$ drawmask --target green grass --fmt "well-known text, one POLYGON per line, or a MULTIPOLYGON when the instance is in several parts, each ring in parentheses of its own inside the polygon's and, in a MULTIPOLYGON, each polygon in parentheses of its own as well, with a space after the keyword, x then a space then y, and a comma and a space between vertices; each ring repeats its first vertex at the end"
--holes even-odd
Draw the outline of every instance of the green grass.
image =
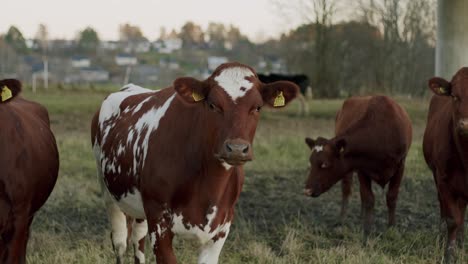
MULTIPOLYGON (((309 151, 304 142, 304 136, 333 136, 335 111, 341 106, 342 100, 309 100, 310 112, 305 116, 298 115, 299 103, 294 103, 283 111, 265 110, 259 123, 254 146, 255 160, 246 166, 246 178, 243 191, 236 209, 236 218, 222 253, 219 263, 439 263, 443 254, 443 246, 440 241, 438 206, 435 187, 430 173, 423 160, 421 143, 428 104, 427 100, 412 100, 405 98, 396 98, 408 111, 414 123, 414 140, 407 161, 407 168, 400 192, 400 197, 397 209, 397 227, 386 229, 386 211, 384 191, 376 187, 376 224, 375 231, 367 245, 362 244, 358 187, 355 180, 348 218, 342 227, 337 220, 341 197, 339 184, 319 198, 313 199, 302 196, 303 184, 306 178, 309 151)), ((115 263, 109 236, 109 226, 103 201, 100 196, 91 149, 89 131, 90 121, 100 102, 112 87, 102 90, 92 91, 88 89, 39 91, 36 95, 26 90, 23 96, 43 103, 49 110, 53 128, 59 145, 61 164, 59 179, 51 197, 35 218, 28 248, 27 263, 115 263)), ((176 253, 180 263, 196 263, 197 251, 195 242, 176 239, 176 253)), ((468 259, 466 252, 460 251, 459 263, 466 263, 468 259)), ((146 254, 149 264, 155 261, 148 246, 146 254)), ((130 248, 127 255, 127 262, 134 263, 130 248)))

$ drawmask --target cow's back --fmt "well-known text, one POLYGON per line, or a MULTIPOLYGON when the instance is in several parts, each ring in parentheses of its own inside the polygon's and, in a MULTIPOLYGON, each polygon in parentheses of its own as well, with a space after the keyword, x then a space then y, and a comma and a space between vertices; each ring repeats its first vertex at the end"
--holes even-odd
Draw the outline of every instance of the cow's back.
POLYGON ((58 158, 58 152, 55 139, 50 129, 48 113, 44 107, 36 103, 17 97, 10 102, 0 105, 0 119, 2 123, 0 157, 0 165, 2 172, 0 179, 4 184, 8 196, 12 201, 13 204, 29 204, 31 212, 34 212, 44 204, 51 192, 55 184, 58 172, 59 163, 58 158))
POLYGON ((336 118, 336 135, 339 136, 347 134, 357 134, 352 147, 356 152, 390 156, 399 159, 406 155, 411 143, 412 137, 412 129, 411 122, 408 115, 405 110, 398 105, 398 104, 388 97, 380 96, 353 97, 345 101, 336 118))

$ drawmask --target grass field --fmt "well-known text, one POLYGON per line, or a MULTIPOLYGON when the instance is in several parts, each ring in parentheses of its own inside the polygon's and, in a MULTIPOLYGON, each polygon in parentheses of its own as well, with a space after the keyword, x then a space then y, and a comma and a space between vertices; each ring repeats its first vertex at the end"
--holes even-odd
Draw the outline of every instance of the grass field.
MULTIPOLYGON (((303 142, 305 136, 332 136, 335 111, 341 106, 342 100, 310 100, 310 113, 306 116, 298 116, 298 104, 294 103, 284 112, 265 110, 259 123, 254 146, 255 160, 246 166, 246 182, 236 209, 236 218, 220 258, 220 263, 434 263, 440 263, 443 253, 443 246, 440 242, 438 205, 434 183, 423 159, 421 145, 428 102, 422 99, 414 100, 399 98, 398 100, 409 112, 414 125, 414 139, 407 162, 407 167, 400 191, 400 197, 397 207, 397 227, 386 229, 387 214, 384 193, 379 187, 374 188, 376 195, 376 225, 375 232, 366 246, 362 244, 359 195, 356 179, 347 222, 342 226, 337 224, 341 197, 339 184, 321 197, 314 199, 303 196, 302 191, 307 172, 309 150, 303 142)), ((27 263, 115 263, 109 235, 109 226, 103 202, 100 196, 90 144, 89 126, 92 115, 108 92, 84 90, 67 91, 51 90, 33 94, 26 91, 23 96, 42 103, 48 108, 60 151, 61 163, 59 179, 51 197, 35 218, 28 248, 27 263)), ((189 241, 175 240, 176 253, 180 263, 195 263, 197 255, 195 244, 189 241)), ((458 255, 459 263, 468 263, 466 250, 458 255)), ((154 258, 147 245, 147 262, 154 263, 154 258)), ((133 254, 129 248, 126 262, 133 263, 133 254)))

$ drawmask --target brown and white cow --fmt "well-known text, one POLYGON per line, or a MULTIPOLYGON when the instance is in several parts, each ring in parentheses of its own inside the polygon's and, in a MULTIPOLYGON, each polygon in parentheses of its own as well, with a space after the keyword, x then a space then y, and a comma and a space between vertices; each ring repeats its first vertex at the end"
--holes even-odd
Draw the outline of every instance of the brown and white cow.
POLYGON ((127 85, 121 91, 109 95, 103 102, 92 123, 92 140, 100 178, 108 195, 107 206, 112 228, 112 241, 119 263, 126 248, 127 232, 125 214, 135 218, 131 238, 135 251, 135 262, 144 263, 144 238, 148 231, 157 263, 176 263, 171 241, 176 233, 197 238, 201 245, 198 263, 217 263, 223 245, 228 234, 234 213, 234 206, 239 196, 244 179, 243 164, 252 159, 252 144, 261 108, 265 104, 272 107, 284 107, 298 94, 298 88, 294 83, 282 81, 269 84, 260 83, 253 68, 237 63, 226 63, 217 68, 209 78, 203 81, 187 77, 176 79, 171 87, 156 92, 133 85, 127 85))
POLYGON ((446 257, 449 262, 455 246, 457 235, 461 246, 463 245, 464 229, 464 219, 466 207, 468 200, 468 67, 463 67, 455 74, 450 82, 436 77, 429 80, 429 87, 435 94, 431 99, 423 144, 424 157, 433 174, 437 189, 440 206, 441 220, 446 221, 448 232, 448 241, 446 251, 446 257))
POLYGON ((341 214, 342 221, 346 214, 349 198, 351 194, 352 174, 357 173, 360 184, 360 191, 363 221, 364 238, 367 239, 373 222, 374 208, 374 195, 372 190, 371 181, 377 182, 383 189, 388 182, 389 186, 386 199, 389 212, 388 224, 392 226, 395 222, 395 208, 400 184, 404 171, 405 159, 411 143, 412 135, 412 129, 411 122, 405 110, 387 96, 369 96, 365 97, 355 97, 345 100, 341 109, 336 115, 335 132, 336 136, 330 140, 320 137, 316 140, 306 138, 306 142, 312 151, 310 158, 310 172, 306 184, 304 192, 307 196, 317 197, 328 190, 341 179, 343 196, 341 214))
POLYGON ((48 113, 44 107, 36 103, 21 98, 18 94, 21 90, 21 83, 14 79, 0 80, 0 166, 1 170, 0 177, 0 263, 25 263, 26 249, 29 233, 29 228, 35 213, 47 200, 56 182, 59 166, 58 153, 54 136, 50 129, 48 113))

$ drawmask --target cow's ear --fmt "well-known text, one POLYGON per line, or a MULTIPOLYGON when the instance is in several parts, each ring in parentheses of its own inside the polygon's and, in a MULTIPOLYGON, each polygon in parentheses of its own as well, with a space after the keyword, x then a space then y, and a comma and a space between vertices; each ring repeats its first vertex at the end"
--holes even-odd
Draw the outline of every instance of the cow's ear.
POLYGON ((429 88, 437 95, 444 96, 450 96, 451 94, 451 85, 449 82, 442 78, 436 77, 432 78, 428 81, 429 88))
POLYGON ((22 86, 21 82, 15 79, 5 79, 0 81, 0 102, 2 103, 8 101, 13 98, 18 94, 21 92, 22 86))
POLYGON ((295 84, 291 82, 287 81, 279 81, 267 84, 263 84, 260 88, 260 92, 262 96, 264 102, 268 105, 276 108, 283 107, 296 97, 299 91, 299 87, 295 84))
POLYGON ((310 149, 313 149, 316 143, 312 138, 306 137, 305 139, 305 143, 308 145, 310 149))
POLYGON ((202 101, 207 97, 208 93, 208 85, 204 82, 203 82, 191 77, 182 77, 175 80, 173 84, 174 88, 181 98, 185 101, 189 103, 194 103, 202 101))
POLYGON ((335 141, 335 149, 337 154, 340 155, 344 153, 346 149, 347 143, 345 139, 344 138, 340 138, 335 141))

